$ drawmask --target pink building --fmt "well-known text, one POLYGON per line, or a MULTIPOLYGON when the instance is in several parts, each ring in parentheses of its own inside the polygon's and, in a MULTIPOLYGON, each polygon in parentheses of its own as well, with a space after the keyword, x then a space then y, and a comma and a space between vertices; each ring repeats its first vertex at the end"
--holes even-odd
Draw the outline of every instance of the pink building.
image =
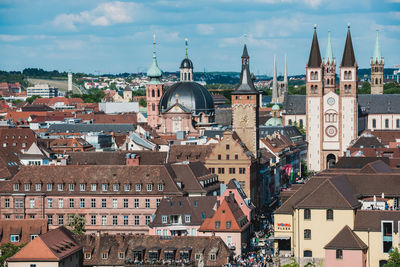
POLYGON ((192 194, 200 196, 213 193, 214 182, 207 183, 203 181, 217 181, 216 175, 205 173, 201 170, 208 170, 201 163, 173 164, 145 166, 89 166, 25 166, 9 181, 0 182, 0 219, 40 219, 47 218, 50 230, 67 223, 70 215, 78 214, 86 218, 86 229, 88 233, 100 231, 111 233, 121 233, 126 232, 140 234, 147 234, 149 230, 148 226, 162 198, 192 194))
POLYGON ((352 231, 348 225, 346 225, 325 247, 325 267, 344 267, 353 266, 366 267, 367 257, 367 252, 368 246, 352 231))

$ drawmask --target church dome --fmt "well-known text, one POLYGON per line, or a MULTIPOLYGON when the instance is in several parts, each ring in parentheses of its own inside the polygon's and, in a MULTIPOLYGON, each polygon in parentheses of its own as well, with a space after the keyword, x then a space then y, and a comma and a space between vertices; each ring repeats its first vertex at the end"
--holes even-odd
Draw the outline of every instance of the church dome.
POLYGON ((180 67, 181 69, 184 68, 188 68, 193 69, 193 65, 192 61, 188 58, 186 58, 182 60, 180 67))
POLYGON ((270 118, 265 124, 265 126, 283 126, 282 121, 282 119, 280 118, 270 118))
POLYGON ((191 110, 193 115, 198 115, 202 112, 207 115, 211 115, 215 112, 213 99, 211 95, 206 88, 199 84, 194 82, 178 82, 169 87, 162 97, 160 103, 160 108, 162 112, 168 109, 175 104, 178 99, 178 103, 191 110))
POLYGON ((275 104, 274 104, 272 108, 272 111, 279 111, 280 109, 279 105, 275 104))

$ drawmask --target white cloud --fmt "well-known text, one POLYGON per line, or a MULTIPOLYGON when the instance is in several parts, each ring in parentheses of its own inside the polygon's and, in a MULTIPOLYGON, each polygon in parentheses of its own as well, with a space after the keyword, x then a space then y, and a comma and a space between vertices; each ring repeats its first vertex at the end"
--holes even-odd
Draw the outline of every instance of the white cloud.
POLYGON ((203 35, 209 35, 214 33, 215 31, 215 30, 213 26, 209 24, 198 24, 196 27, 198 32, 203 35))
POLYGON ((143 6, 137 3, 114 1, 116 2, 108 2, 99 4, 97 7, 89 11, 83 11, 77 14, 61 14, 56 17, 53 21, 54 25, 59 27, 63 27, 70 30, 77 30, 77 24, 87 24, 95 26, 109 26, 115 24, 132 22, 138 19, 138 18, 143 12, 143 6))
POLYGON ((7 42, 14 42, 22 40, 26 38, 28 36, 22 35, 11 35, 4 34, 0 35, 0 41, 7 42))

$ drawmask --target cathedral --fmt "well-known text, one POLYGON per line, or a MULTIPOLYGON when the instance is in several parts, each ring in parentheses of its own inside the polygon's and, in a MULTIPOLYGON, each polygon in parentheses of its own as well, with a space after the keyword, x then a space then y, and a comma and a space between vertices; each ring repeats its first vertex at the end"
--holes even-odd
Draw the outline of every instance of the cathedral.
POLYGON ((215 112, 213 98, 206 88, 199 84, 193 81, 193 64, 188 55, 188 47, 186 39, 186 52, 185 57, 182 61, 180 67, 180 81, 166 89, 161 80, 162 73, 158 66, 155 49, 155 39, 153 45, 154 47, 152 64, 148 70, 147 75, 150 79, 146 86, 147 114, 148 125, 154 128, 159 134, 170 135, 174 135, 179 132, 183 132, 190 135, 199 135, 199 130, 214 123, 215 112))
POLYGON ((383 74, 384 62, 381 52, 378 31, 376 37, 375 47, 371 61, 371 95, 357 95, 358 81, 357 77, 358 65, 356 60, 349 25, 347 33, 342 59, 339 66, 339 91, 336 85, 336 60, 333 55, 330 33, 328 33, 328 39, 325 56, 322 60, 316 30, 315 28, 308 62, 306 66, 306 95, 287 95, 283 103, 283 116, 285 125, 296 123, 305 128, 308 145, 308 152, 307 161, 309 169, 313 171, 319 171, 333 166, 339 157, 343 156, 350 142, 354 139, 363 131, 367 129, 373 130, 378 129, 400 129, 400 106, 394 103, 400 103, 400 95, 383 95, 383 74))

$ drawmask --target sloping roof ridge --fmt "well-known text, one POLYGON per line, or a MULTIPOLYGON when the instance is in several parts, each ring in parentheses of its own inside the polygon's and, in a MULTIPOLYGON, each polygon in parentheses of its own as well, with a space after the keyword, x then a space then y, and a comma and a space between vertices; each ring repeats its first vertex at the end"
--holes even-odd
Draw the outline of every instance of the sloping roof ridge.
MULTIPOLYGON (((307 195, 300 201, 295 204, 295 207, 298 206, 307 199, 311 196, 323 185, 327 182, 328 178, 325 178, 323 182, 319 184, 316 188, 307 195)), ((301 188, 295 192, 288 200, 296 194, 301 188)), ((318 179, 320 179, 319 177, 318 179)))
POLYGON ((331 178, 338 177, 336 178, 345 177, 343 178, 347 179, 347 176, 345 175, 339 175, 337 176, 331 177, 327 179, 328 181, 342 198, 343 198, 348 205, 353 208, 353 207, 344 196, 339 190, 333 182, 332 184, 331 178))

